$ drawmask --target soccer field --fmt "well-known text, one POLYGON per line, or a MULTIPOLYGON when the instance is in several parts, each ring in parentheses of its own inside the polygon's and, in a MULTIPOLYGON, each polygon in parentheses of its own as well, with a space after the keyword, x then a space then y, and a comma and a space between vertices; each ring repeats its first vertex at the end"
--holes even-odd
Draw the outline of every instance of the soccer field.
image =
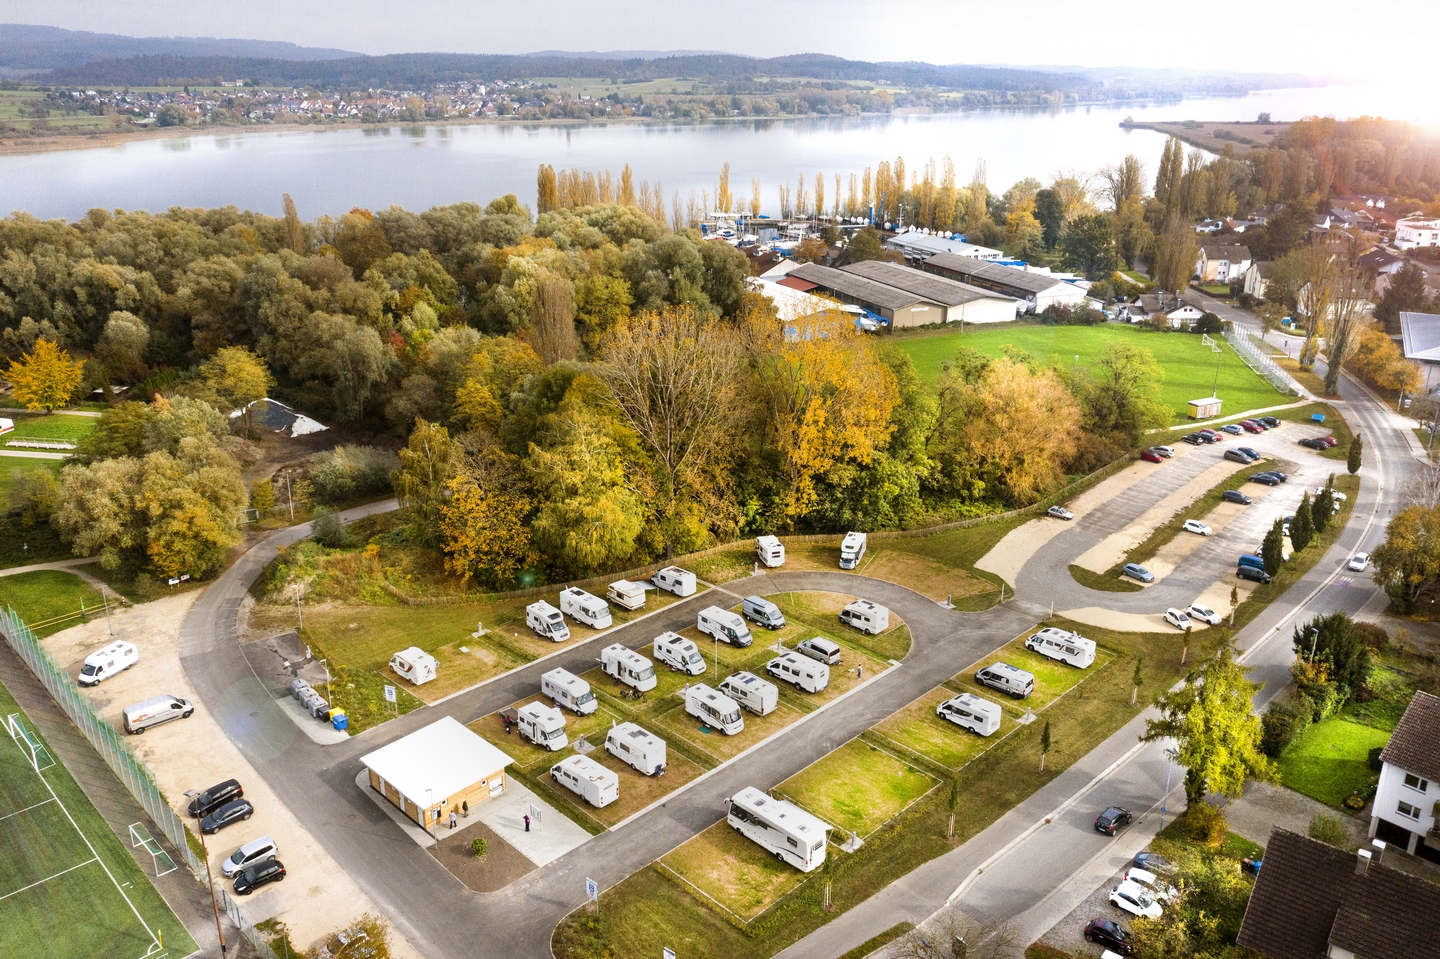
POLYGON ((942 363, 952 357, 965 345, 997 358, 1006 345, 1027 351, 1039 362, 1089 369, 1113 341, 1148 349, 1165 372, 1159 399, 1175 411, 1177 423, 1185 418, 1189 400, 1210 396, 1218 373, 1216 393, 1223 402, 1223 415, 1279 405, 1291 400, 1249 369, 1224 340, 1217 339, 1222 351, 1218 355, 1205 345, 1199 335, 1175 332, 1167 333, 1114 324, 1091 327, 1044 326, 1026 324, 997 329, 968 327, 962 335, 958 330, 897 337, 894 344, 911 356, 921 377, 931 383, 938 377, 942 363))
POLYGON ((61 763, 54 758, 7 691, 0 687, 0 956, 42 959, 156 959, 187 956, 197 949, 195 942, 61 763))

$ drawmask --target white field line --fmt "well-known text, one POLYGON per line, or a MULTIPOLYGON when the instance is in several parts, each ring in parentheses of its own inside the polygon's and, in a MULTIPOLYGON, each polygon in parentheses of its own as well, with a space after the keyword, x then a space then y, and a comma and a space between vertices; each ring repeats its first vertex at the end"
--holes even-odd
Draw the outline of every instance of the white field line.
POLYGON ((41 885, 51 880, 59 877, 94 862, 99 862, 98 857, 85 861, 30 884, 26 886, 1 896, 0 900, 6 899, 17 894, 41 885))
POLYGON ((52 802, 54 799, 48 799, 0 817, 0 821, 16 816, 52 802))

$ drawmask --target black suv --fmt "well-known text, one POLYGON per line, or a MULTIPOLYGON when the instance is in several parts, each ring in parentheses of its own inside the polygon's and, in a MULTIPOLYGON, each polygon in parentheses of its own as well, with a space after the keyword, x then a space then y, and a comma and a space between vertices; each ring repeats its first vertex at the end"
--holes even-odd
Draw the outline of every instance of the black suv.
POLYGON ((1298 441, 1300 445, 1312 449, 1322 451, 1329 449, 1329 445, 1317 438, 1306 438, 1298 441))
POLYGON ((1269 486, 1276 486, 1281 482, 1274 474, 1267 472, 1262 472, 1249 477, 1249 481, 1269 486))
POLYGON ((1094 825, 1095 829, 1103 834, 1113 836, 1119 827, 1130 824, 1133 820, 1133 816, 1131 812, 1121 807, 1107 807, 1096 819, 1094 825))
POLYGON ((1202 436, 1198 433, 1190 433, 1181 437, 1183 441, 1192 445, 1201 445, 1207 442, 1207 439, 1202 436))
POLYGON ((1106 948, 1123 956, 1129 956, 1133 950, 1128 933, 1115 922, 1104 918, 1095 918, 1088 923, 1084 930, 1084 936, 1087 941, 1100 944, 1106 948))
POLYGON ((189 816, 198 818, 208 816, 211 812, 228 802, 243 797, 243 789, 238 780, 231 779, 211 787, 192 799, 188 807, 189 816))
POLYGON ((234 891, 240 895, 247 895, 260 886, 270 882, 283 880, 286 874, 286 870, 283 864, 277 859, 270 859, 250 867, 235 877, 234 884, 234 891))
POLYGON ((1282 421, 1273 416, 1256 417, 1256 422, 1272 429, 1278 427, 1282 421))
POLYGON ((1246 579, 1266 584, 1270 583, 1272 578, 1269 573, 1261 569, 1246 565, 1238 565, 1236 572, 1237 577, 1241 579, 1246 579))

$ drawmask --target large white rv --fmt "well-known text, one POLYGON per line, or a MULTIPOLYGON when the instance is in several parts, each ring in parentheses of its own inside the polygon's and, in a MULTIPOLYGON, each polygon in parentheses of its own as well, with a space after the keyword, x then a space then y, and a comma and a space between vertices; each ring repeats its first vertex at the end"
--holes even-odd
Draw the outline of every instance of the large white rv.
POLYGON ((634 723, 626 722, 609 729, 605 742, 606 750, 644 775, 653 776, 663 774, 666 764, 666 742, 634 723))
POLYGON ((755 787, 745 787, 728 801, 727 823, 756 843, 803 872, 811 872, 823 865, 826 853, 828 825, 788 801, 773 799, 755 787))
POLYGON ((1024 642, 1027 648, 1043 656, 1060 661, 1079 668, 1086 668, 1094 662, 1096 653, 1096 643, 1076 633, 1052 627, 1045 627, 1024 642))
POLYGON ((389 665, 400 677, 408 680, 417 686, 436 678, 437 672, 437 660, 432 656, 417 647, 413 646, 392 655, 389 665))
POLYGON ((652 581, 655 586, 681 597, 689 596, 695 593, 697 585, 696 577, 693 573, 675 566, 669 566, 658 571, 652 576, 652 581))
POLYGON ((756 538, 756 550, 759 563, 768 568, 773 568, 782 566, 785 560, 785 546, 775 535, 764 535, 756 538))
POLYGON ((697 613, 697 627, 700 632, 737 647, 749 647, 753 641, 752 635, 742 616, 716 606, 710 606, 697 613))
POLYGON ((562 613, 589 627, 596 629, 607 629, 613 624, 610 610, 605 601, 577 587, 572 587, 562 591, 560 595, 560 608, 562 613))
POLYGON ((570 638, 569 630, 560 611, 543 600, 526 606, 526 625, 540 637, 557 642, 562 642, 570 638))
POLYGON ((624 580, 620 580, 610 585, 607 591, 607 599, 628 610, 635 610, 645 607, 645 586, 641 583, 624 580))
POLYGON ((889 609, 862 598, 847 605, 839 614, 840 621, 863 632, 876 635, 889 627, 889 609))
POLYGON ((744 730, 744 721, 739 705, 734 700, 704 684, 695 684, 688 687, 685 692, 685 709, 687 713, 699 719, 707 725, 720 730, 727 735, 734 735, 744 730))
POLYGON ((562 706, 581 715, 593 714, 598 709, 598 704, 588 682, 561 668, 557 668, 543 674, 541 678, 541 693, 551 698, 557 706, 562 706))
POLYGON ((841 569, 855 569, 863 557, 866 550, 867 540, 867 533, 851 531, 847 533, 841 543, 839 565, 841 569))
POLYGON ((540 702, 536 701, 516 709, 516 722, 521 737, 530 741, 549 751, 557 751, 564 748, 569 742, 565 729, 565 719, 559 708, 549 707, 540 702))
POLYGON ((653 665, 651 661, 625 646, 617 643, 602 649, 600 659, 602 672, 641 692, 654 689, 657 683, 653 665))
POLYGON ((829 669, 827 665, 792 651, 769 661, 765 667, 767 674, 792 684, 807 692, 818 692, 828 687, 829 669))
POLYGON ((550 773, 554 781, 579 795, 592 806, 602 807, 618 799, 618 775, 589 757, 577 755, 565 758, 551 768, 550 773))
POLYGON ((668 631, 656 637, 653 644, 655 658, 672 669, 682 671, 689 675, 702 675, 706 670, 706 665, 698 648, 694 642, 676 633, 668 631))
POLYGON ((131 667, 139 660, 138 649, 133 643, 119 640, 86 657, 77 681, 80 686, 85 687, 93 686, 131 667))
POLYGON ((758 715, 762 716, 774 711, 778 705, 778 690, 775 685, 751 673, 742 671, 727 677, 719 686, 719 691, 733 699, 743 707, 758 715))

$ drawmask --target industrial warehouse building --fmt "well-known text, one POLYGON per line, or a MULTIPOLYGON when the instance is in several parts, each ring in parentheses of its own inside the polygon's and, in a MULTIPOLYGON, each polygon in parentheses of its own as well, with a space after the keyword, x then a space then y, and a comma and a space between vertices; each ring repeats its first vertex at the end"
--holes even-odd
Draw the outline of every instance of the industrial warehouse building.
POLYGON ((1086 300, 1087 289, 1050 275, 1007 267, 972 258, 946 253, 926 258, 923 267, 924 271, 1017 299, 1025 304, 1024 312, 1041 312, 1052 305, 1079 306, 1086 300))
POLYGON ((916 231, 896 234, 884 241, 885 248, 902 252, 908 262, 919 263, 929 256, 946 253, 982 260, 999 260, 1005 255, 1002 251, 966 242, 957 236, 948 237, 916 231))
POLYGON ((831 296, 843 303, 859 306, 889 321, 893 329, 966 320, 973 322, 996 322, 1015 319, 1016 305, 1014 300, 958 283, 942 280, 894 263, 868 261, 837 269, 811 264, 798 265, 782 282, 788 285, 803 284, 805 290, 831 296))
POLYGON ((1012 297, 887 261, 864 261, 841 267, 843 271, 894 287, 943 305, 943 322, 991 323, 1013 321, 1022 307, 1019 301, 1012 297))
POLYGON ((361 758, 369 773, 370 785, 421 827, 429 829, 452 812, 461 813, 465 804, 472 807, 503 792, 505 785, 505 768, 514 761, 497 748, 450 717, 446 717, 361 758))

